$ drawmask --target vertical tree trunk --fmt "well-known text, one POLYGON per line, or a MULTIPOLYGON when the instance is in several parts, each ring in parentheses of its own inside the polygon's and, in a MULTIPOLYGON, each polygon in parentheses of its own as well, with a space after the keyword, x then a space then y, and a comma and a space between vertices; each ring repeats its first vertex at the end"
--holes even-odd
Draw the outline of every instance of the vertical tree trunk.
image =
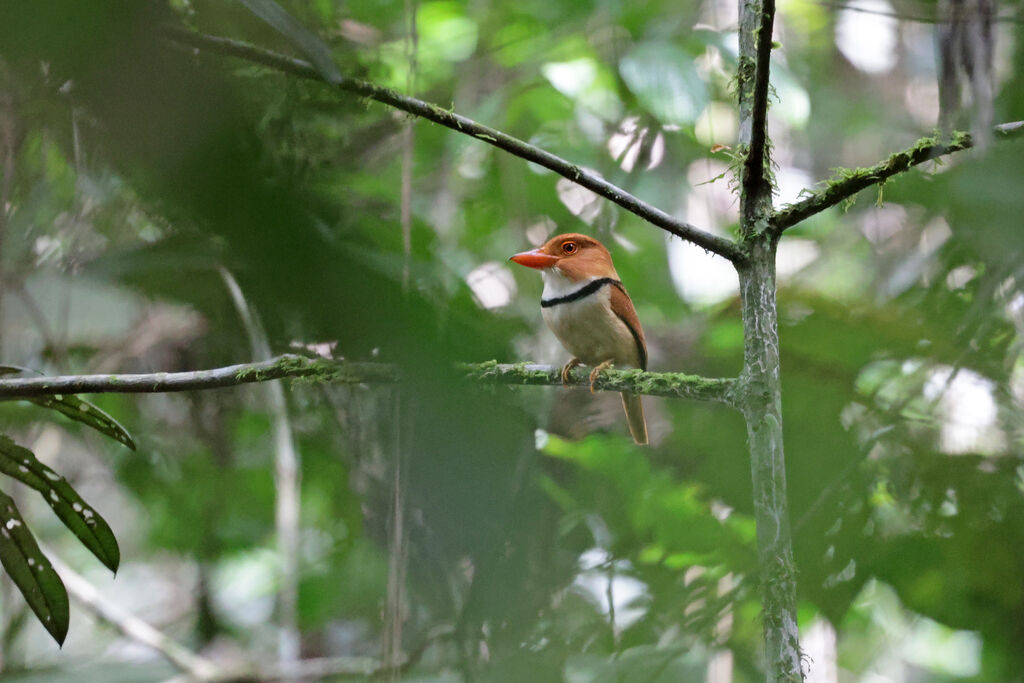
POLYGON ((739 0, 739 32, 740 54, 738 73, 740 140, 744 157, 740 172, 740 231, 748 259, 738 264, 745 340, 742 407, 747 426, 750 452, 761 589, 767 683, 802 681, 796 605, 796 584, 788 512, 781 407, 781 376, 776 301, 775 261, 777 240, 769 229, 773 210, 770 147, 767 131, 769 74, 775 6, 774 0, 739 0))
POLYGON ((767 677, 768 683, 802 681, 798 629, 796 617, 796 588, 788 511, 782 426, 780 364, 775 293, 775 242, 769 236, 762 236, 750 241, 750 261, 740 268, 742 310, 745 332, 745 355, 743 409, 749 440, 758 550, 767 677))

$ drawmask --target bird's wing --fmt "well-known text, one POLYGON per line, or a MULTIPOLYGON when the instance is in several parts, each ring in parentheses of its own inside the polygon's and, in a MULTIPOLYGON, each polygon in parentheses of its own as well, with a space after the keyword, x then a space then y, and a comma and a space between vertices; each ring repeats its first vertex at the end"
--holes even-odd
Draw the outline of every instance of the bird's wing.
POLYGON ((646 370, 648 361, 645 337, 633 304, 625 289, 620 283, 616 282, 610 289, 610 299, 611 309, 616 315, 627 327, 631 333, 636 343, 640 369, 646 370))

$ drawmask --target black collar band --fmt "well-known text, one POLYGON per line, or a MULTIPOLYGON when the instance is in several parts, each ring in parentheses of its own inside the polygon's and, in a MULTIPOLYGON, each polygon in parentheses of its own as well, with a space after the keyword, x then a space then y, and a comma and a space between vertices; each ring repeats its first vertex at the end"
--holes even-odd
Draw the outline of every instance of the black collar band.
POLYGON ((548 299, 542 299, 541 304, 542 308, 546 308, 578 300, 593 294, 605 285, 610 284, 621 286, 621 282, 613 278, 601 278, 591 281, 579 289, 569 294, 559 297, 548 299))

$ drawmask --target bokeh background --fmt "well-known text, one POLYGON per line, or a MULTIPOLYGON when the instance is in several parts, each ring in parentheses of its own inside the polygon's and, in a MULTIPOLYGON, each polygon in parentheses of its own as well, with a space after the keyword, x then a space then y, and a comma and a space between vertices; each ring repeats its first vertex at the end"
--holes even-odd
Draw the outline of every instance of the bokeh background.
MULTIPOLYGON (((0 428, 68 478, 111 524, 122 546, 122 567, 114 578, 20 485, 4 480, 39 539, 113 602, 218 663, 268 662, 295 635, 303 657, 378 655, 397 618, 403 650, 417 654, 402 681, 755 681, 763 679, 749 466, 742 418, 721 406, 647 398, 652 448, 631 445, 616 397, 552 388, 482 389, 450 372, 455 361, 564 362, 566 355, 539 319, 540 278, 505 259, 563 230, 589 232, 609 245, 647 333, 652 369, 734 377, 742 367, 742 335, 735 274, 727 262, 666 234, 558 176, 469 138, 318 84, 167 41, 160 26, 184 26, 298 55, 296 46, 239 3, 203 0, 9 3, 0 12, 0 361, 53 374, 189 370, 231 364, 290 349, 399 364, 409 380, 401 388, 290 383, 283 406, 261 385, 193 394, 96 397, 140 444, 135 453, 26 404, 0 404, 0 428), (294 539, 274 532, 282 433, 301 461, 300 520, 294 539), (401 464, 406 591, 399 610, 387 598, 396 462, 401 464), (282 589, 297 579, 297 632, 288 632, 282 589), (409 170, 409 250, 403 247, 403 158, 409 170)), ((995 142, 987 149, 929 163, 787 232, 779 248, 779 305, 786 453, 806 671, 814 683, 1015 681, 1024 669, 1024 464, 1022 460, 1024 155, 1018 142, 995 142)), ((733 87, 737 56, 735 2, 517 1, 281 1, 283 7, 325 43, 342 72, 420 96, 556 152, 701 228, 733 235, 739 202, 730 167, 738 127, 733 87)), ((938 119, 934 2, 779 0, 769 121, 780 207, 847 167, 869 166, 931 132, 938 119)), ((60 650, 5 583, 0 628, 3 681, 159 681, 176 675, 166 660, 74 606, 68 640, 60 650)), ((1019 2, 1001 4, 995 30, 996 121, 1024 119, 1024 35, 1019 2)))

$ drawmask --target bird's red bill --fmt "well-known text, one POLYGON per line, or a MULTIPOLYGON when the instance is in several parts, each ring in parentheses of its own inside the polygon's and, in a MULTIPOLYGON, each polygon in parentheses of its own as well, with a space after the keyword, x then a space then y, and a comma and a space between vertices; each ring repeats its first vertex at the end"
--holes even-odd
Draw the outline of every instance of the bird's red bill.
POLYGON ((554 256, 541 252, 538 248, 530 251, 518 253, 509 258, 511 260, 521 265, 537 269, 541 269, 548 268, 555 265, 559 261, 559 257, 554 256))

